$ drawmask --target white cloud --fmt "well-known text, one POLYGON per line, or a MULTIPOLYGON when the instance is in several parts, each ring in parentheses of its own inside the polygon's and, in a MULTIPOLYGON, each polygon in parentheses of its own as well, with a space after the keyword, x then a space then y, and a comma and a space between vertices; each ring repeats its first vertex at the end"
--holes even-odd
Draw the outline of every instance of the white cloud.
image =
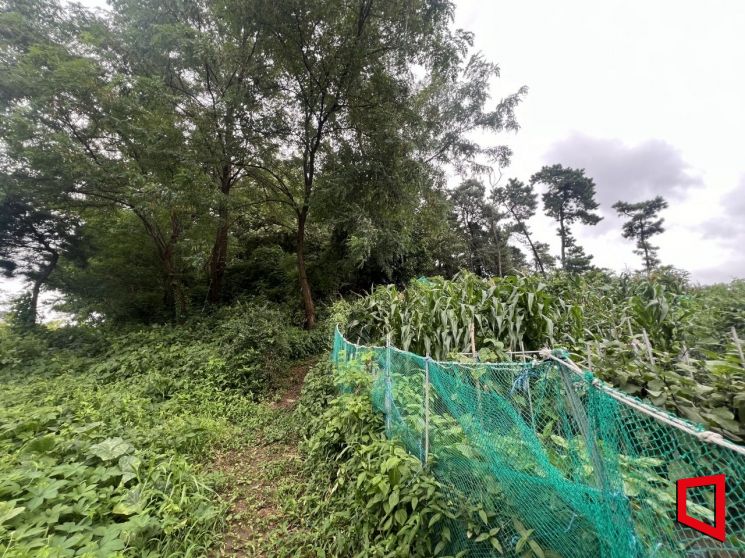
MULTIPOLYGON (((459 0, 455 24, 475 32, 476 47, 502 68, 502 78, 494 83, 493 95, 498 98, 524 84, 531 89, 518 111, 521 132, 504 140, 514 149, 513 165, 504 174, 525 180, 544 164, 561 163, 585 167, 597 182, 601 200, 606 206, 617 200, 666 195, 671 205, 665 213, 667 232, 658 237, 662 261, 691 271, 695 280, 708 282, 731 279, 733 273, 745 275, 745 259, 734 243, 721 236, 713 237, 712 221, 720 220, 745 169, 741 151, 745 141, 745 112, 741 107, 745 92, 745 47, 745 3, 716 0, 704 3, 692 0, 646 2, 639 0, 569 0, 562 2, 542 0, 502 3, 459 0)), ((610 218, 595 233, 579 226, 576 234, 600 265, 620 270, 640 267, 639 258, 632 253, 634 243, 620 238, 620 224, 607 206, 603 213, 610 218)), ((534 223, 536 234, 555 243, 555 225, 539 216, 534 223)))

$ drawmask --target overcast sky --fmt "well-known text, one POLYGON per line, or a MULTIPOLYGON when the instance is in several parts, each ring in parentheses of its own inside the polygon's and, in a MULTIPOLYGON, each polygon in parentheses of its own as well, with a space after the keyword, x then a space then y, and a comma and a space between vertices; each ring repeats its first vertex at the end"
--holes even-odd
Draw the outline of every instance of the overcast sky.
MULTIPOLYGON (((745 24, 745 2, 737 0, 587 0, 490 2, 459 0, 455 25, 475 32, 475 47, 501 66, 502 78, 495 83, 494 96, 502 96, 526 84, 530 91, 517 111, 522 130, 505 140, 514 150, 513 162, 503 175, 526 180, 543 165, 557 163, 584 168, 595 179, 604 220, 596 227, 577 228, 577 236, 599 265, 619 270, 640 268, 639 258, 632 253, 633 243, 620 237, 620 224, 609 205, 620 199, 633 202, 663 194, 671 205, 664 213, 667 231, 657 239, 662 261, 691 271, 694 280, 707 283, 745 276, 745 24)), ((533 226, 536 234, 558 249, 553 223, 537 218, 533 226)))
MULTIPOLYGON (((459 0, 455 25, 475 32, 475 47, 501 66, 502 78, 495 82, 493 93, 498 98, 527 85, 530 91, 517 111, 522 130, 503 139, 515 150, 512 163, 503 176, 526 180, 542 166, 555 163, 583 168, 596 180, 604 220, 596 227, 577 227, 575 234, 598 265, 621 271, 640 268, 639 258, 632 253, 634 243, 621 238, 620 223, 609 206, 619 199, 633 202, 663 194, 671 207, 663 213, 668 230, 658 238, 661 262, 689 270, 694 280, 707 283, 745 276, 745 10, 745 0, 541 0, 497 1, 459 0)), ((554 224, 539 216, 533 222, 534 235, 558 248, 554 224)), ((16 291, 19 284, 0 281, 0 291, 16 291)), ((105 5, 102 0, 87 0, 84 5, 99 7, 105 5)))

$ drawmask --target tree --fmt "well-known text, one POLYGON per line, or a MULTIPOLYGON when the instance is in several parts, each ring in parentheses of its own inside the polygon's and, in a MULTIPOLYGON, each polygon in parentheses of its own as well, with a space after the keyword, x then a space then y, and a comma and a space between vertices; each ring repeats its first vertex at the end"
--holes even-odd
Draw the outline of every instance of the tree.
POLYGON ((565 264, 564 269, 571 273, 585 273, 593 268, 592 263, 593 256, 586 253, 582 247, 576 243, 574 237, 570 235, 567 239, 566 261, 565 264))
POLYGON ((10 192, 6 190, 0 204, 0 266, 7 277, 22 275, 32 283, 31 292, 23 320, 26 325, 33 325, 37 322, 39 294, 41 290, 57 267, 61 257, 67 255, 71 260, 82 257, 83 238, 80 233, 80 222, 75 216, 36 207, 30 200, 20 197, 17 192, 10 192))
POLYGON ((456 225, 464 239, 467 247, 467 265, 470 270, 480 275, 484 275, 484 248, 488 239, 484 231, 488 218, 488 211, 484 203, 485 188, 482 183, 474 179, 467 179, 460 184, 450 193, 450 200, 453 207, 453 214, 456 225))
POLYGON ((538 172, 531 177, 531 184, 542 184, 548 187, 543 196, 544 208, 546 215, 556 220, 559 225, 557 233, 561 241, 561 261, 563 269, 567 269, 567 249, 574 245, 574 257, 578 255, 578 248, 571 234, 570 226, 576 222, 588 225, 595 225, 603 218, 592 212, 599 207, 595 199, 595 185, 593 180, 585 175, 583 169, 577 169, 565 168, 559 164, 550 166, 545 166, 538 172))
POLYGON ((494 194, 489 201, 485 196, 486 190, 482 183, 474 179, 467 179, 451 192, 450 198, 453 208, 454 221, 467 247, 467 266, 473 272, 483 276, 497 275, 502 276, 516 271, 524 262, 524 256, 518 248, 509 245, 510 236, 516 230, 514 224, 507 220, 510 214, 494 202, 494 194))
MULTIPOLYGON (((451 162, 476 164, 479 155, 505 160, 509 154, 502 148, 483 148, 467 136, 475 130, 515 129, 514 108, 524 90, 503 100, 492 110, 486 109, 490 79, 498 74, 498 69, 478 55, 467 55, 473 41, 470 34, 450 29, 454 7, 450 1, 433 3, 417 0, 405 4, 359 0, 355 2, 286 0, 280 8, 270 1, 261 11, 269 42, 270 57, 276 65, 281 94, 275 105, 281 121, 280 132, 252 176, 276 203, 288 208, 293 215, 299 287, 305 311, 306 328, 316 325, 315 305, 306 263, 306 233, 313 208, 317 207, 319 187, 323 190, 329 165, 343 148, 360 153, 373 142, 379 147, 386 141, 413 146, 412 157, 430 167, 451 162), (375 128, 383 128, 388 134, 380 134, 375 128)), ((395 182, 368 180, 364 188, 395 187, 395 182)), ((352 192, 359 188, 357 184, 345 184, 352 192)), ((358 190, 358 195, 368 200, 371 196, 358 190)))
POLYGON ((619 214, 630 218, 623 225, 623 238, 636 240, 637 249, 633 252, 642 257, 647 274, 660 264, 657 254, 658 247, 650 244, 650 237, 664 232, 663 224, 664 219, 658 216, 661 211, 669 206, 667 202, 661 195, 655 198, 637 203, 630 203, 619 201, 612 206, 619 214))
POLYGON ((535 242, 533 246, 533 263, 536 271, 540 271, 545 274, 545 270, 555 268, 556 263, 556 259, 550 252, 550 247, 547 243, 541 242, 535 242))
POLYGON ((234 190, 238 185, 253 186, 246 178, 249 166, 257 164, 262 145, 272 136, 275 123, 271 103, 278 86, 273 79, 273 70, 264 50, 265 37, 254 3, 232 0, 214 3, 190 1, 181 3, 131 0, 114 1, 120 34, 126 39, 127 58, 135 73, 152 76, 165 84, 178 115, 179 124, 187 136, 183 149, 186 154, 198 161, 210 179, 208 189, 203 193, 214 217, 214 232, 207 264, 208 282, 207 301, 214 304, 221 300, 223 281, 228 261, 234 190))
MULTIPOLYGON (((423 0, 407 2, 292 0, 156 2, 152 0, 112 0, 113 12, 102 14, 56 0, 11 0, 0 7, 0 143, 14 175, 44 193, 34 199, 35 209, 82 215, 97 236, 95 264, 76 276, 108 278, 118 294, 162 283, 164 305, 180 319, 198 295, 213 303, 221 300, 230 255, 241 238, 252 244, 235 252, 236 273, 252 262, 251 250, 265 242, 294 257, 307 327, 315 325, 315 297, 331 291, 318 263, 334 268, 334 286, 412 275, 415 260, 444 273, 454 268, 457 237, 446 221, 450 206, 442 188, 449 170, 475 175, 492 163, 507 164, 510 149, 474 140, 481 133, 517 130, 514 110, 525 89, 491 103, 489 89, 500 69, 472 51, 473 35, 452 27, 454 3, 423 0), (142 256, 136 281, 116 281, 117 272, 135 253, 111 247, 121 239, 142 256), (156 266, 161 269, 154 281, 138 280, 156 266), (144 232, 150 247, 140 248, 144 232), (429 237, 429 223, 440 227, 429 237), (106 221, 118 225, 106 232, 106 221)), ((519 256, 506 245, 509 234, 498 211, 485 202, 479 240, 483 247, 484 273, 505 273, 519 256)), ((153 297, 136 295, 121 304, 100 305, 124 320, 130 307, 137 316, 163 316, 151 310, 153 297)), ((75 292, 77 306, 99 313, 86 297, 84 290, 75 292)))
POLYGON ((534 191, 532 183, 527 185, 517 179, 510 179, 505 187, 496 187, 492 190, 491 197, 495 204, 504 207, 514 221, 513 227, 515 231, 522 235, 529 245, 537 268, 543 275, 549 261, 553 266, 553 259, 548 252, 548 245, 541 243, 533 243, 527 221, 534 216, 537 206, 537 196, 534 191))
POLYGON ((164 299, 178 318, 185 316, 188 304, 178 250, 196 214, 200 187, 209 180, 198 161, 188 156, 189 146, 181 128, 176 101, 162 80, 140 72, 130 62, 124 39, 110 24, 79 7, 70 7, 63 12, 55 3, 42 1, 14 3, 16 12, 10 12, 0 53, 3 69, 0 79, 2 121, 0 136, 15 176, 45 191, 45 197, 58 207, 118 208, 136 215, 151 240, 163 273, 164 299), (35 10, 44 7, 57 14, 50 20, 39 22, 35 10), (14 36, 27 37, 21 44, 13 40, 14 36))

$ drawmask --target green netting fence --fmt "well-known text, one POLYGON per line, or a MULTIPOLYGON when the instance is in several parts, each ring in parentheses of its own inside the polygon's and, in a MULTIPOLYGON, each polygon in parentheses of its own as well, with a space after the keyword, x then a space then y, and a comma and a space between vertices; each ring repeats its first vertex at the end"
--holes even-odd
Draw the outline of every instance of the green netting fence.
MULTIPOLYGON (((419 457, 449 491, 494 513, 496 518, 518 518, 547 557, 741 557, 745 556, 745 454, 742 447, 628 396, 582 372, 560 350, 523 362, 489 363, 440 362, 391 347, 371 347, 350 343, 336 330, 332 356, 333 362, 362 366, 374 376, 372 399, 374 407, 385 415, 386 434, 401 441, 411 453, 419 457), (723 543, 676 522, 676 480, 718 474, 726 475, 726 539, 723 543)), ((472 539, 465 525, 452 524, 452 555, 464 550, 466 556, 481 557, 501 555, 490 545, 472 539)), ((712 488, 688 490, 687 511, 689 515, 714 524, 715 495, 712 488)), ((512 520, 501 522, 499 535, 505 555, 535 556, 528 546, 515 550, 519 535, 512 520)))

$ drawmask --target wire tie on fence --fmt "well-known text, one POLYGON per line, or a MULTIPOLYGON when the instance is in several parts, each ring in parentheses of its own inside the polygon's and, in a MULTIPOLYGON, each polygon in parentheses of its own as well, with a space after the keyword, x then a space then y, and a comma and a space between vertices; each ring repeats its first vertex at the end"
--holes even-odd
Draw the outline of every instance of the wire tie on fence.
POLYGON ((516 390, 527 391, 529 384, 529 380, 531 377, 536 378, 540 376, 540 374, 534 367, 528 368, 526 367, 523 372, 518 375, 514 381, 512 387, 510 391, 510 395, 513 396, 516 390))
POLYGON ((571 519, 567 527, 564 532, 567 533, 569 532, 573 524, 573 523, 577 516, 577 514, 573 512, 572 518, 571 519))

